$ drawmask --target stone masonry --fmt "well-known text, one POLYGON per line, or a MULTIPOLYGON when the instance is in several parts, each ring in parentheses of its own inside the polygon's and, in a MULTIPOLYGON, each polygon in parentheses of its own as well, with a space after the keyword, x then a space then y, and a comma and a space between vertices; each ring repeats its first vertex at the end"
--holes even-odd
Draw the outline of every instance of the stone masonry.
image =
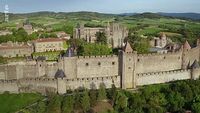
POLYGON ((73 90, 81 88, 86 88, 90 89, 94 88, 97 89, 101 83, 104 83, 107 88, 110 88, 113 83, 116 87, 126 89, 133 89, 139 86, 154 84, 164 83, 172 81, 190 79, 198 79, 200 75, 200 69, 198 63, 200 59, 200 44, 197 40, 197 46, 192 49, 187 41, 179 50, 180 51, 165 53, 141 54, 137 54, 137 52, 132 50, 128 42, 124 47, 119 53, 118 55, 100 56, 88 56, 62 57, 56 62, 46 62, 45 60, 41 60, 29 62, 24 62, 12 64, 8 64, 0 65, 0 92, 9 91, 13 93, 26 92, 39 92, 43 94, 50 91, 53 92, 57 92, 61 94, 66 93, 67 90, 73 90))

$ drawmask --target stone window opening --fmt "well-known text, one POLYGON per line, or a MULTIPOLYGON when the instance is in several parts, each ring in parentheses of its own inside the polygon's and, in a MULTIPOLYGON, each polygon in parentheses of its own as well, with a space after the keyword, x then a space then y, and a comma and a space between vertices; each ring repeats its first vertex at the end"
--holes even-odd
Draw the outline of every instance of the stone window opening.
POLYGON ((86 63, 86 66, 89 66, 89 63, 86 63))
POLYGON ((115 65, 115 62, 112 62, 112 65, 115 65))
POLYGON ((139 59, 136 61, 140 62, 140 59, 139 59))
POLYGON ((99 61, 98 63, 99 67, 101 64, 99 61))

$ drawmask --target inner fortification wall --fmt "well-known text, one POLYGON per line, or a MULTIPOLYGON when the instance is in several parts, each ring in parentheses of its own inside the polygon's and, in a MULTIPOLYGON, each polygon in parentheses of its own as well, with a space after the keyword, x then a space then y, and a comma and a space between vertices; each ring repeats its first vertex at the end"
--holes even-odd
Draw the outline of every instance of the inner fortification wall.
POLYGON ((191 66, 194 62, 195 60, 199 61, 200 57, 200 50, 198 46, 189 50, 185 50, 183 54, 184 62, 186 66, 191 66))
POLYGON ((59 63, 54 63, 52 64, 48 64, 46 68, 46 75, 51 78, 54 78, 57 71, 59 69, 58 64, 59 63))
POLYGON ((136 73, 140 73, 157 72, 165 71, 176 70, 181 69, 182 63, 182 53, 180 50, 179 52, 175 52, 163 54, 154 53, 152 54, 138 54, 138 57, 136 67, 136 73))
POLYGON ((94 56, 74 57, 64 58, 64 72, 66 73, 67 79, 82 78, 99 77, 105 77, 114 76, 118 76, 118 69, 119 65, 118 63, 119 61, 118 56, 113 56, 115 55, 110 56, 111 55, 107 56, 94 56))
POLYGON ((153 84, 166 83, 171 81, 182 80, 191 79, 191 70, 177 70, 175 71, 160 72, 150 73, 145 73, 137 74, 137 79, 136 84, 137 86, 148 85, 153 84))

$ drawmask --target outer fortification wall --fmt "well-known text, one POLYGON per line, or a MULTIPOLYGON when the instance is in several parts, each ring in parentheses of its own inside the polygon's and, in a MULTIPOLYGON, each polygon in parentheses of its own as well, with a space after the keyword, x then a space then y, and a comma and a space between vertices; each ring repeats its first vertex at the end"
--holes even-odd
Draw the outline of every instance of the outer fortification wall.
POLYGON ((180 80, 191 79, 191 70, 176 70, 178 71, 173 71, 161 72, 151 73, 147 73, 137 74, 137 79, 136 84, 137 86, 148 85, 153 84, 166 83, 172 81, 180 80))
POLYGON ((17 86, 17 81, 15 80, 3 80, 1 81, 0 82, 0 93, 2 93, 6 91, 9 91, 11 93, 18 93, 19 91, 18 84, 17 86))
POLYGON ((157 53, 153 54, 139 54, 138 57, 136 67, 136 73, 140 73, 157 72, 165 71, 176 70, 181 69, 182 61, 182 52, 173 52, 175 53, 158 54, 157 53))
POLYGON ((94 89, 98 89, 101 83, 103 83, 106 87, 107 88, 111 88, 113 84, 117 87, 120 88, 120 76, 111 76, 109 77, 97 77, 89 78, 75 79, 65 80, 66 84, 66 89, 68 90, 72 90, 81 88, 94 89))

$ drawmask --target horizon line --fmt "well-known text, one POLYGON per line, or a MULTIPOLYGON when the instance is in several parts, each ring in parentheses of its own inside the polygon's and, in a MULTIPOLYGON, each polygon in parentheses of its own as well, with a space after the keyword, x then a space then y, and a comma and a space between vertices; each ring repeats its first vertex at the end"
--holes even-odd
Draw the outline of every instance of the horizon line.
MULTIPOLYGON (((200 12, 153 12, 149 11, 139 12, 128 12, 114 13, 105 12, 91 11, 83 11, 85 10, 81 11, 65 11, 67 12, 63 11, 53 11, 43 10, 45 11, 40 10, 42 11, 37 11, 23 12, 9 12, 6 14, 25 14, 36 13, 45 12, 60 13, 73 13, 84 12, 93 13, 108 14, 118 15, 121 14, 136 14, 151 13, 155 13, 153 14, 162 13, 183 13, 181 14, 187 13, 200 14, 200 12)), ((6 13, 4 11, 0 11, 0 13, 6 13)))

